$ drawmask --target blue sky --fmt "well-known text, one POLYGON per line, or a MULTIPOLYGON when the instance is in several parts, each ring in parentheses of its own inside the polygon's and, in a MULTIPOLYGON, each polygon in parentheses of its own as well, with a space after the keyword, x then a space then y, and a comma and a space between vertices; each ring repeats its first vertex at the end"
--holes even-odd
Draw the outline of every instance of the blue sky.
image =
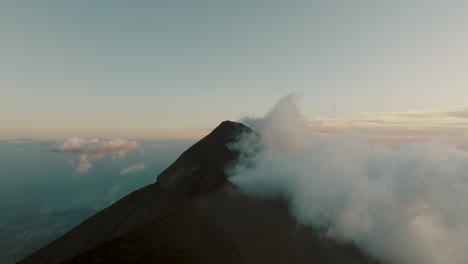
POLYGON ((32 137, 49 138, 77 136, 87 137, 162 138, 198 138, 225 119, 238 119, 246 114, 261 115, 278 99, 291 91, 301 95, 300 106, 307 118, 313 120, 332 117, 339 121, 364 112, 376 113, 459 109, 465 107, 468 95, 466 71, 468 67, 468 4, 464 1, 240 1, 1 1, 0 6, 0 121, 2 125, 0 138, 32 137))
POLYGON ((435 136, 453 139, 456 144, 468 148, 468 1, 408 0, 303 1, 255 0, 140 1, 0 0, 0 198, 0 208, 8 215, 0 215, 0 247, 7 249, 0 254, 0 259, 17 259, 61 234, 90 215, 131 191, 149 183, 185 149, 225 119, 238 120, 247 115, 261 117, 282 97, 292 92, 299 94, 299 108, 312 127, 325 136, 344 128, 351 128, 368 138, 398 143, 431 139, 435 136), (139 148, 121 149, 134 141, 139 143, 139 148), (9 140, 22 137, 60 140, 9 140), (144 165, 146 169, 125 174, 144 165))

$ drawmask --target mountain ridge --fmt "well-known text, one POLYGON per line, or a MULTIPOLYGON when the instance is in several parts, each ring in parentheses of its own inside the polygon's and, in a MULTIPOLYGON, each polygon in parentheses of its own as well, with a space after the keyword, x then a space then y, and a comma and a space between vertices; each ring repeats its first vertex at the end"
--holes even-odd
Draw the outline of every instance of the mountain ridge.
POLYGON ((80 224, 61 237, 22 260, 18 263, 112 263, 117 257, 122 261, 136 258, 144 262, 185 263, 273 263, 377 263, 353 246, 336 243, 310 229, 300 225, 289 214, 284 201, 256 199, 247 195, 229 182, 224 169, 239 157, 239 153, 229 148, 228 144, 235 142, 242 133, 255 133, 252 129, 243 124, 229 121, 224 121, 209 134, 182 153, 178 159, 159 175, 156 182, 133 192, 80 224), (124 255, 114 252, 122 248, 131 253, 124 255), (167 262, 167 255, 174 262, 167 262), (170 252, 179 252, 174 255, 170 252), (147 256, 141 260, 142 255, 147 256))

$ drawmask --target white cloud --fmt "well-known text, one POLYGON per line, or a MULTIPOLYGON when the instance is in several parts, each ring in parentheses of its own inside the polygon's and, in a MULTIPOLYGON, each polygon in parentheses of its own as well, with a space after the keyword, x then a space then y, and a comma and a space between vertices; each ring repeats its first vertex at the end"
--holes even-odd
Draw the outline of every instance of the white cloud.
POLYGON ((301 223, 324 230, 333 238, 352 242, 369 253, 389 263, 465 264, 468 256, 468 153, 449 144, 435 140, 428 143, 418 143, 404 144, 396 148, 381 144, 371 144, 358 134, 344 132, 333 135, 324 136, 314 131, 297 110, 294 96, 288 96, 279 101, 275 107, 262 118, 249 118, 242 120, 262 135, 258 138, 254 135, 245 135, 229 147, 242 151, 241 159, 234 167, 228 170, 229 180, 245 191, 259 197, 281 197, 288 200, 291 214, 301 223), (252 146, 261 145, 261 152, 253 155, 252 146))
POLYGON ((137 172, 140 172, 146 169, 146 166, 143 164, 134 164, 124 169, 119 173, 122 175, 124 175, 137 172))
POLYGON ((90 169, 92 165, 89 161, 88 159, 88 155, 86 154, 82 154, 80 155, 79 156, 79 163, 77 169, 78 172, 81 173, 85 173, 90 169))
POLYGON ((77 154, 79 163, 76 168, 77 172, 82 173, 86 173, 92 166, 90 160, 97 160, 102 158, 107 155, 110 155, 114 159, 118 157, 124 157, 127 152, 134 150, 139 147, 137 141, 131 141, 123 139, 114 139, 110 140, 98 139, 88 139, 73 137, 60 143, 60 145, 55 147, 56 150, 60 152, 68 152, 77 154))

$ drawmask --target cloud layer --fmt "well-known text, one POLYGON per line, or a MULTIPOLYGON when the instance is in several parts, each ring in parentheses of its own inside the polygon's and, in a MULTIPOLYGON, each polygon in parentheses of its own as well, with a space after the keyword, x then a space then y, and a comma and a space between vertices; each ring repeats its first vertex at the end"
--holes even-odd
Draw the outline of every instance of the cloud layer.
POLYGON ((133 173, 140 172, 146 169, 146 166, 143 164, 135 164, 123 169, 120 173, 122 175, 130 174, 133 173))
POLYGON ((396 111, 339 115, 332 117, 320 117, 310 122, 316 131, 324 135, 335 134, 346 129, 352 129, 369 138, 383 139, 387 142, 404 143, 415 141, 427 141, 435 137, 443 137, 459 145, 463 145, 468 147, 468 140, 465 135, 468 134, 468 108, 460 108, 451 110, 436 110, 396 112, 396 111))
POLYGON ((126 152, 134 150, 139 147, 137 141, 131 141, 123 139, 114 139, 110 140, 98 139, 88 139, 73 137, 62 142, 56 149, 57 151, 75 153, 78 155, 78 165, 76 169, 78 173, 86 173, 92 166, 90 160, 97 160, 102 158, 107 155, 110 155, 114 159, 118 157, 125 157, 126 152))
POLYGON ((381 259, 392 263, 459 264, 466 263, 468 255, 468 153, 447 143, 439 142, 405 144, 396 148, 380 144, 371 144, 358 134, 345 132, 327 136, 320 135, 297 110, 294 94, 279 100, 275 107, 262 118, 244 118, 244 122, 256 130, 262 136, 245 135, 229 147, 242 151, 242 155, 238 163, 227 171, 230 181, 252 195, 263 197, 281 197, 289 202, 291 214, 301 223, 322 230, 335 239, 353 242, 367 252, 381 259), (259 144, 262 150, 254 155, 253 147, 259 144))

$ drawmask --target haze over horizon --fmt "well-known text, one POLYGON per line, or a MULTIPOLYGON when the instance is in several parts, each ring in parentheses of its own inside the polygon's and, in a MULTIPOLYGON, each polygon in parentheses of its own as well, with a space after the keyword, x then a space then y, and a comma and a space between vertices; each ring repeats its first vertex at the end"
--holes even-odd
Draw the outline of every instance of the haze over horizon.
POLYGON ((28 138, 67 138, 73 136, 91 138, 199 138, 223 120, 237 120, 245 114, 259 115, 279 98, 293 91, 303 96, 299 103, 304 115, 313 122, 322 124, 325 132, 347 126, 362 128, 374 137, 424 137, 447 134, 463 134, 467 132, 468 81, 465 75, 468 65, 468 15, 468 4, 461 1, 356 1, 350 2, 328 1, 204 1, 193 3, 178 1, 163 2, 143 1, 132 3, 123 1, 101 2, 3 1, 0 5, 0 69, 0 90, 2 94, 0 98, 0 139, 28 138))
POLYGON ((92 245, 86 242, 114 239, 122 226, 156 220, 175 209, 166 233, 151 233, 158 239, 166 236, 185 241, 185 230, 194 230, 191 251, 199 252, 200 247, 209 261, 230 251, 242 264, 246 255, 261 263, 286 262, 270 253, 288 244, 288 255, 299 262, 314 258, 347 259, 372 257, 395 264, 465 264, 468 257, 468 44, 468 1, 415 0, 376 1, 295 0, 101 1, 0 0, 0 213, 0 263, 14 263, 55 240, 64 245, 64 252, 48 248, 62 257, 92 245), (81 239, 57 239, 96 213, 95 219, 104 233, 83 225, 73 235, 81 239), (271 247, 259 248, 252 234, 271 247), (106 207, 112 214, 98 214, 106 207), (223 222, 211 222, 216 214, 223 222), (271 214, 275 220, 263 225, 271 214), (199 236, 205 229, 212 235, 199 236), (193 201, 202 207, 191 208, 193 201))

